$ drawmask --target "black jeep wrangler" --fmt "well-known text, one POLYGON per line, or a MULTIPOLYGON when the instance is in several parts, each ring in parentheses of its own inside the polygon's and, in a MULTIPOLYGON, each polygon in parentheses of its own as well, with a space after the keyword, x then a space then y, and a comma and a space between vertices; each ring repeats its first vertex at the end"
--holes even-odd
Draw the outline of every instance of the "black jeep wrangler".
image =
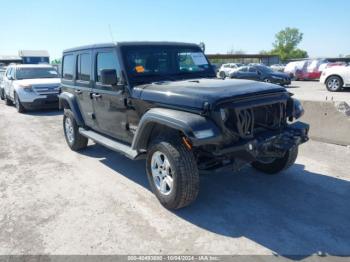
POLYGON ((284 88, 277 85, 246 80, 225 80, 216 78, 215 72, 200 48, 194 44, 159 42, 124 42, 124 43, 87 46, 64 51, 63 58, 60 107, 64 109, 63 127, 67 143, 71 149, 77 151, 86 147, 90 139, 132 159, 146 158, 146 169, 151 188, 159 200, 166 208, 177 209, 186 206, 196 199, 199 189, 199 172, 212 172, 226 168, 237 170, 247 164, 267 174, 275 174, 293 165, 297 157, 299 145, 308 140, 308 124, 293 121, 303 115, 303 107, 284 88))

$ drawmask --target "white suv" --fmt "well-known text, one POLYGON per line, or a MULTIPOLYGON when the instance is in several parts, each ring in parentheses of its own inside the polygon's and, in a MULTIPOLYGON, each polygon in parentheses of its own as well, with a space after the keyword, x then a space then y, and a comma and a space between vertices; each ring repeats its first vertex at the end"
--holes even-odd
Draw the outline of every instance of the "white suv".
POLYGON ((335 92, 340 90, 345 87, 350 87, 350 67, 349 65, 347 66, 337 66, 326 68, 322 73, 320 80, 321 83, 325 84, 327 89, 332 92, 335 92))
POLYGON ((10 65, 7 69, 3 79, 3 85, 5 96, 6 104, 9 105, 15 104, 18 112, 23 112, 26 110, 41 108, 58 108, 58 97, 60 85, 60 79, 55 68, 49 65, 10 65))

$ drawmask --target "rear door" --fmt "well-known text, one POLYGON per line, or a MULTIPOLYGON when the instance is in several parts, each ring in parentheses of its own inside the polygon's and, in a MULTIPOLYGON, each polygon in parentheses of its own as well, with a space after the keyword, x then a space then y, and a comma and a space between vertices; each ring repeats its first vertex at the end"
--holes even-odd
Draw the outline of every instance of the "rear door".
POLYGON ((65 54, 63 58, 62 77, 62 86, 64 90, 70 92, 76 97, 79 108, 83 118, 86 125, 93 128, 95 124, 93 113, 93 108, 91 96, 92 91, 91 74, 91 70, 92 66, 91 61, 91 51, 86 51, 78 53, 65 54))
POLYGON ((125 97, 125 90, 121 90, 109 85, 102 84, 101 79, 101 70, 108 69, 112 69, 116 70, 119 79, 121 72, 115 48, 106 48, 102 49, 96 49, 94 52, 94 76, 93 99, 94 113, 96 120, 97 130, 105 134, 123 141, 128 141, 127 128, 127 117, 125 97))
POLYGON ((252 80, 256 80, 256 81, 260 80, 260 76, 256 67, 252 66, 250 66, 248 70, 248 79, 252 80))

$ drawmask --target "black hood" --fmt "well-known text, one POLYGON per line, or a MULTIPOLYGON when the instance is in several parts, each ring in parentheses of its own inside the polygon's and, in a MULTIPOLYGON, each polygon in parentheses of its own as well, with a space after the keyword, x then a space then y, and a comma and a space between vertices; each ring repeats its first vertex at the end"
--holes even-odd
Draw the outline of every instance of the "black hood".
POLYGON ((247 80, 225 79, 227 80, 217 79, 193 79, 195 80, 172 81, 167 82, 155 83, 134 87, 134 95, 143 100, 147 101, 171 106, 193 108, 202 109, 205 101, 212 104, 232 98, 232 99, 241 97, 280 92, 286 92, 285 88, 275 85, 247 80))

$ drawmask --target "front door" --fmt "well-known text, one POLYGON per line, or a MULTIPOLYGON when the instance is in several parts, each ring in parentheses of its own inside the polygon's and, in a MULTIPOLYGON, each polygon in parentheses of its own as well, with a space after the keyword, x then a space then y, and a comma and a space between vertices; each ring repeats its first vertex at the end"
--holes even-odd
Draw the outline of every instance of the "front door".
POLYGON ((95 61, 94 65, 95 69, 95 80, 93 88, 92 98, 97 131, 118 139, 123 141, 127 141, 127 109, 125 99, 125 90, 121 90, 109 85, 105 85, 101 83, 101 70, 108 69, 112 69, 116 70, 119 79, 120 75, 120 68, 115 49, 111 48, 112 49, 99 49, 95 50, 94 55, 95 61))

